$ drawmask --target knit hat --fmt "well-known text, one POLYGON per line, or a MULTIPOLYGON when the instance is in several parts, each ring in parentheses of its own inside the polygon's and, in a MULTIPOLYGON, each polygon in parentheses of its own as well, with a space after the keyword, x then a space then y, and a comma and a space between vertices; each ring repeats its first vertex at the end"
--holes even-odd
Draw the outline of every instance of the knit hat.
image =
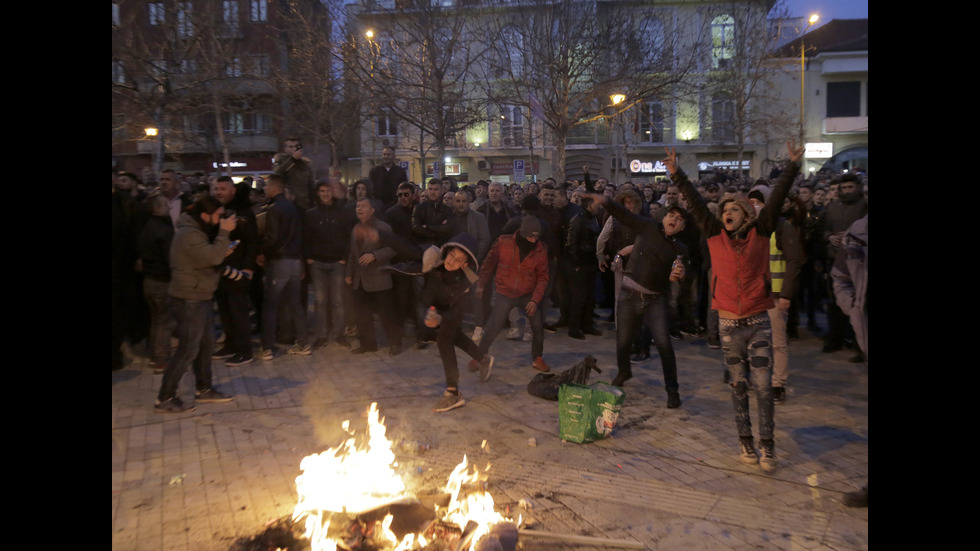
POLYGON ((522 217, 519 233, 525 239, 529 239, 534 233, 541 234, 541 226, 540 222, 536 217, 526 215, 522 217))

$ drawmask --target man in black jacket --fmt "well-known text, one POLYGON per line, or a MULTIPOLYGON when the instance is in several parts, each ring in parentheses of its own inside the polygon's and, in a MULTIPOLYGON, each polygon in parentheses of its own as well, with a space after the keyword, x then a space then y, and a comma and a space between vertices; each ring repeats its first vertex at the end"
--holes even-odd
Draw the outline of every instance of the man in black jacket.
POLYGON ((670 282, 682 280, 686 271, 685 261, 674 263, 678 257, 687 258, 687 246, 672 238, 686 226, 680 207, 671 207, 661 223, 635 214, 614 201, 609 201, 603 195, 592 194, 587 196, 599 202, 618 221, 637 234, 625 266, 621 291, 617 299, 617 359, 618 373, 612 384, 620 387, 632 377, 630 355, 634 334, 641 319, 651 331, 660 356, 668 399, 667 408, 677 408, 681 404, 678 388, 676 361, 669 333, 669 304, 670 282))
POLYGON ((249 189, 243 186, 238 190, 229 175, 217 178, 212 194, 223 204, 226 216, 236 217, 236 228, 230 233, 230 239, 238 244, 221 266, 222 274, 215 296, 218 305, 220 318, 225 331, 226 339, 223 347, 213 355, 212 359, 226 359, 226 366, 237 367, 254 362, 250 340, 251 331, 249 315, 250 305, 250 287, 259 245, 256 221, 248 199, 249 189))
POLYGON ((570 222, 566 239, 566 250, 569 256, 569 273, 571 289, 568 336, 577 339, 584 339, 586 334, 599 336, 603 333, 594 327, 593 317, 595 276, 598 270, 596 259, 596 245, 600 230, 597 216, 600 203, 593 199, 583 196, 580 205, 584 211, 576 216, 570 222))
POLYGON ((274 347, 276 340, 278 302, 284 301, 293 320, 297 341, 295 345, 286 352, 290 354, 312 355, 312 348, 308 342, 306 312, 300 298, 300 286, 303 275, 302 256, 302 227, 299 211, 294 203, 285 196, 285 180, 277 174, 271 174, 265 188, 269 201, 265 213, 266 221, 260 261, 265 261, 265 299, 263 311, 260 359, 267 361, 274 359, 274 347))

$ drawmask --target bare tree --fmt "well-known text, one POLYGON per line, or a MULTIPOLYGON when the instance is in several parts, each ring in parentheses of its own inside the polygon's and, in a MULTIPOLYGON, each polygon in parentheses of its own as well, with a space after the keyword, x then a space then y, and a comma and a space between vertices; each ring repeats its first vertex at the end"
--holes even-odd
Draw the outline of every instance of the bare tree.
POLYGON ((457 136, 473 125, 486 122, 487 115, 480 64, 489 47, 486 38, 475 29, 482 22, 474 13, 475 8, 443 8, 440 2, 421 1, 400 1, 394 10, 379 8, 361 12, 358 16, 361 27, 371 32, 369 36, 353 31, 348 37, 346 50, 350 76, 360 89, 368 111, 372 116, 391 118, 410 127, 414 132, 421 165, 424 171, 428 153, 435 148, 439 160, 444 158, 446 149, 457 136))
POLYGON ((179 143, 184 139, 182 118, 191 104, 190 98, 202 91, 207 83, 207 78, 196 70, 205 29, 195 25, 194 15, 185 3, 159 2, 150 9, 150 27, 146 28, 135 21, 141 16, 143 3, 136 0, 126 0, 120 3, 121 20, 112 32, 112 78, 113 110, 127 113, 128 135, 138 134, 141 127, 154 126, 158 131, 153 158, 155 175, 160 173, 166 148, 172 143, 179 143))
POLYGON ((361 99, 347 81, 344 65, 344 12, 341 0, 325 0, 324 2, 300 3, 289 3, 288 10, 283 12, 283 34, 287 39, 286 64, 274 71, 272 80, 281 97, 288 102, 284 126, 289 134, 299 134, 310 138, 313 156, 319 158, 320 143, 328 147, 330 173, 339 169, 342 153, 359 130, 362 122, 361 99))
POLYGON ((673 87, 684 79, 697 63, 695 48, 685 47, 684 41, 693 38, 676 31, 682 25, 675 11, 622 3, 573 0, 518 0, 501 8, 498 15, 488 19, 494 50, 491 61, 489 96, 495 104, 521 104, 551 132, 554 145, 552 164, 555 178, 564 179, 566 143, 573 130, 611 118, 642 102, 654 99, 668 100, 673 97, 673 87), (616 103, 610 97, 614 95, 621 95, 616 103))
POLYGON ((713 68, 708 74, 706 87, 711 95, 711 119, 713 138, 719 141, 734 143, 737 147, 737 162, 739 167, 747 144, 754 140, 764 144, 773 139, 781 143, 792 136, 793 114, 790 106, 780 100, 777 82, 787 69, 788 60, 776 59, 773 54, 779 43, 780 23, 787 20, 785 4, 781 0, 767 13, 766 6, 750 2, 733 2, 716 6, 713 13, 706 20, 711 26, 713 68))

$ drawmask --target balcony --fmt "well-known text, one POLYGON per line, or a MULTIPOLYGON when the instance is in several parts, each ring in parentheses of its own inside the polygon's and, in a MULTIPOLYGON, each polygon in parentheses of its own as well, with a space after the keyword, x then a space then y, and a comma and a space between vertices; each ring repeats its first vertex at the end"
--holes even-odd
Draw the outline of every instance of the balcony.
POLYGON ((843 134, 868 133, 868 116, 860 116, 858 117, 829 117, 824 119, 824 134, 843 134))

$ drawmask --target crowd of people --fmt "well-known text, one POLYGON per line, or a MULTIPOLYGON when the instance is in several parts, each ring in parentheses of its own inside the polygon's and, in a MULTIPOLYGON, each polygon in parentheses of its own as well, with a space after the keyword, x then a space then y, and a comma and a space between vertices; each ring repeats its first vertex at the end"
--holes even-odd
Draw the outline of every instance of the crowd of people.
POLYGON ((383 347, 374 319, 378 317, 389 356, 436 343, 443 365, 447 388, 433 411, 449 411, 465 404, 460 388, 456 348, 469 355, 468 368, 489 381, 494 363, 491 347, 531 345, 526 366, 547 373, 545 336, 563 331, 577 341, 600 335, 597 308, 609 308, 616 332, 617 387, 628 384, 634 366, 650 361, 652 345, 660 358, 669 409, 682 405, 672 340, 696 337, 720 352, 721 375, 731 388, 742 461, 775 471, 774 406, 787 400, 790 339, 799 338, 801 324, 824 339, 825 353, 855 347, 853 362, 867 362, 867 178, 858 172, 800 174, 801 150, 788 143, 788 162, 761 180, 720 173, 692 181, 680 168, 675 152, 667 150, 667 178, 636 185, 629 181, 617 186, 583 168, 584 180, 460 184, 449 178, 432 178, 419 187, 396 163, 390 147, 367 177, 345 185, 335 180, 314 181, 315 170, 298 139, 288 139, 268 178, 235 182, 229 177, 182 176, 166 169, 155 184, 113 169, 113 370, 123 368, 122 344, 146 341, 146 355, 155 371, 164 374, 154 410, 165 413, 192 410, 176 393, 180 377, 192 368, 196 383, 195 403, 234 400, 211 384, 211 361, 222 360, 231 368, 275 359, 282 354, 305 355, 326 346, 344 347, 352 354, 376 353, 383 347), (748 392, 758 397, 759 448, 753 440, 748 392), (818 327, 817 312, 826 312, 827 327, 818 327), (214 304, 220 319, 220 330, 213 323, 214 304))

